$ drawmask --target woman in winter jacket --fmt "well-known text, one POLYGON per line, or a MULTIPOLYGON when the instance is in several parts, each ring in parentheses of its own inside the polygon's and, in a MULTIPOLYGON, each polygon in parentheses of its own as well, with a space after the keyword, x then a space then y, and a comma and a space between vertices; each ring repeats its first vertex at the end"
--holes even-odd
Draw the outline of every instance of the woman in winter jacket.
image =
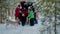
POLYGON ((19 21, 20 23, 21 13, 18 11, 22 11, 20 9, 21 6, 19 4, 18 6, 15 10, 15 18, 20 25, 19 21))

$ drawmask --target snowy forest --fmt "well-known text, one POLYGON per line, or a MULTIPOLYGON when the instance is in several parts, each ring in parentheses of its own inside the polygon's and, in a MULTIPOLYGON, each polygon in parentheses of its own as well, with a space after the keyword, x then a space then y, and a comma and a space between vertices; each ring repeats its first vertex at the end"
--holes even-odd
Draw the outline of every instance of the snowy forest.
POLYGON ((0 34, 60 34, 60 0, 0 0, 0 34), (28 4, 30 2, 31 4, 32 2, 34 7, 38 13, 38 17, 37 18, 38 24, 35 24, 33 27, 28 25, 24 26, 24 27, 20 25, 18 26, 17 27, 15 23, 14 25, 15 21, 15 15, 14 17, 15 10, 18 5, 21 1, 26 1, 28 4))

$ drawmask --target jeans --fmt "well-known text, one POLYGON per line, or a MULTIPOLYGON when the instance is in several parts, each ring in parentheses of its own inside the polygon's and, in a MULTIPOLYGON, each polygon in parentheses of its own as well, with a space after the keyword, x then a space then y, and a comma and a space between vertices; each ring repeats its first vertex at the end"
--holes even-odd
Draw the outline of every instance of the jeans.
POLYGON ((24 26, 26 21, 26 17, 24 16, 21 18, 22 26, 24 26))
POLYGON ((30 20, 30 26, 34 26, 34 18, 33 18, 31 19, 30 20))

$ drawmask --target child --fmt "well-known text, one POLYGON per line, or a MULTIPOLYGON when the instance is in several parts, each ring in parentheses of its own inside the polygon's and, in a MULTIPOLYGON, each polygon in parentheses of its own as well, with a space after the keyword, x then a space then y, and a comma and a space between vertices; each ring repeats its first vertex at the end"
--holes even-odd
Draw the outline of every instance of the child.
POLYGON ((38 24, 37 17, 38 17, 37 12, 35 9, 34 14, 34 20, 35 24, 38 24))
POLYGON ((21 4, 19 4, 17 8, 15 10, 15 18, 17 22, 17 24, 20 24, 21 12, 20 14, 21 9, 20 11, 21 7, 21 4))
POLYGON ((32 9, 30 7, 29 9, 28 17, 30 20, 30 26, 34 26, 34 14, 32 9))

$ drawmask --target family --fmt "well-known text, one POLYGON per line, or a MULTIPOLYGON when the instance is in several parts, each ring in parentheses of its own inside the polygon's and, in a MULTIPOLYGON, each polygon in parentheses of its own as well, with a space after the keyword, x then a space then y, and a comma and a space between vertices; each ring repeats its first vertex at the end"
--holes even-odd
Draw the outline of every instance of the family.
POLYGON ((24 25, 25 27, 26 23, 31 25, 29 26, 34 26, 34 24, 38 24, 38 22, 36 18, 38 17, 36 9, 34 8, 32 4, 34 3, 29 2, 31 3, 24 2, 26 1, 21 1, 18 6, 17 6, 15 10, 15 15, 14 13, 16 21, 20 26, 21 23, 23 27, 24 25))

